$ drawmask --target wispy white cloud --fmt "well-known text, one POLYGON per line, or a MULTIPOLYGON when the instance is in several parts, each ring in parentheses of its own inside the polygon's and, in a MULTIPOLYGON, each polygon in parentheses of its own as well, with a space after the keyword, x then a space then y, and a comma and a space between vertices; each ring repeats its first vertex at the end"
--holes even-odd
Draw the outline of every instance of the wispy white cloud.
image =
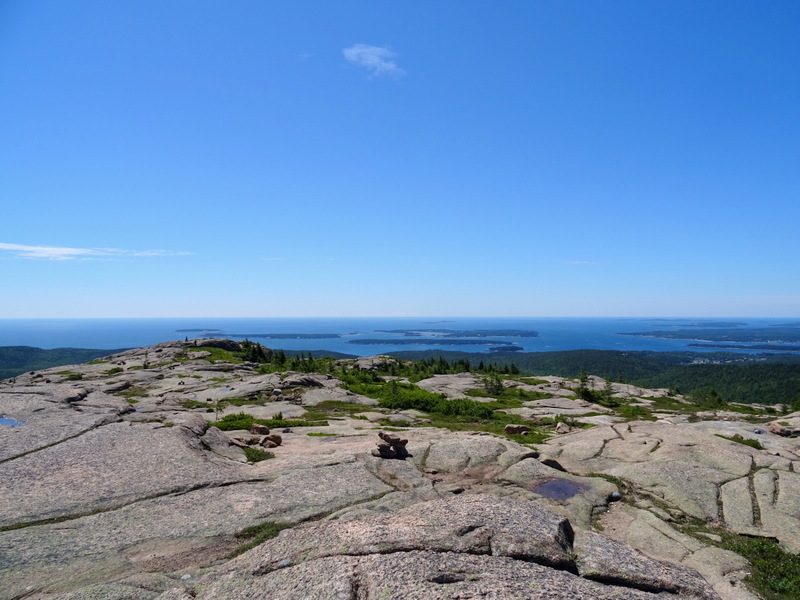
POLYGON ((345 59, 352 64, 367 69, 372 75, 377 76, 387 75, 394 76, 401 76, 405 74, 405 71, 397 65, 394 59, 398 56, 396 53, 385 47, 374 46, 366 44, 355 44, 342 50, 345 59))
POLYGON ((8 243, 0 243, 0 251, 6 251, 19 258, 51 260, 107 260, 116 258, 137 257, 182 256, 193 254, 192 253, 160 250, 145 250, 141 251, 112 248, 76 248, 70 247, 38 246, 8 243))

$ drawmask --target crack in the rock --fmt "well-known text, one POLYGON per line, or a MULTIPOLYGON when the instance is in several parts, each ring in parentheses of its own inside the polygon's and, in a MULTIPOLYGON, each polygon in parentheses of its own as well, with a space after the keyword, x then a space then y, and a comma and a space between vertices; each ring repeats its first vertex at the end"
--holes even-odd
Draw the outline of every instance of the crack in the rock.
MULTIPOLYGON (((602 440, 602 444, 600 448, 594 455, 589 458, 589 460, 600 457, 602 454, 608 442, 614 439, 621 439, 619 435, 617 433, 616 437, 602 440)), ((616 430, 614 430, 615 432, 616 434, 616 430)))
POLYGON ((432 443, 428 443, 428 445, 420 461, 418 469, 422 472, 424 472, 429 455, 433 445, 432 443))
POLYGON ((13 523, 8 525, 0 526, 0 532, 24 529, 37 526, 56 524, 76 520, 84 517, 117 511, 142 502, 169 496, 179 496, 199 490, 227 487, 233 485, 270 481, 263 479, 256 479, 237 480, 232 482, 208 483, 178 487, 165 491, 142 497, 121 504, 75 513, 42 519, 13 523))
POLYGON ((780 478, 779 473, 772 473, 773 481, 773 493, 772 502, 771 502, 773 506, 777 506, 780 489, 780 478))
POLYGON ((352 574, 351 583, 350 596, 348 600, 367 600, 369 596, 367 588, 365 584, 364 577, 359 564, 356 564, 352 574))
POLYGON ((754 476, 756 471, 752 471, 748 476, 748 490, 750 495, 752 512, 753 525, 758 528, 762 528, 761 512, 757 494, 755 488, 754 476))
MULTIPOLYGON (((34 453, 48 449, 79 437, 89 432, 109 424, 123 421, 122 417, 118 415, 118 418, 114 420, 100 422, 100 423, 92 426, 75 434, 49 444, 35 448, 5 459, 0 459, 0 464, 2 464, 34 453)), ((109 417, 113 417, 113 415, 109 415, 109 417)))
POLYGON ((381 549, 373 546, 370 551, 360 553, 324 554, 307 559, 303 556, 295 558, 286 558, 274 564, 265 565, 252 571, 253 576, 265 576, 283 569, 292 567, 298 564, 337 556, 355 558, 379 555, 384 556, 399 554, 409 554, 415 552, 427 552, 437 554, 452 554, 458 556, 468 555, 475 556, 484 556, 498 558, 507 558, 521 562, 536 564, 559 571, 565 571, 578 576, 577 566, 573 558, 567 556, 565 561, 551 561, 544 557, 508 554, 497 555, 493 553, 491 546, 491 535, 487 544, 487 551, 467 551, 455 552, 447 550, 406 547, 401 547, 381 549))
POLYGON ((672 594, 678 594, 682 592, 678 586, 660 586, 643 582, 632 581, 622 577, 610 575, 594 574, 589 573, 581 576, 582 578, 604 584, 631 589, 635 589, 650 593, 658 594, 665 592, 672 594))

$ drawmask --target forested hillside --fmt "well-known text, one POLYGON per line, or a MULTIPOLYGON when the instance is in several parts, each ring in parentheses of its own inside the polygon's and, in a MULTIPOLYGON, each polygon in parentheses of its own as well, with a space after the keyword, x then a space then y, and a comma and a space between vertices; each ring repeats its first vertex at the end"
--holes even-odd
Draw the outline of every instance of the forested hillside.
MULTIPOLYGON (((451 372, 459 370, 495 370, 526 375, 554 375, 574 378, 584 373, 650 388, 668 388, 684 393, 716 391, 726 402, 775 404, 780 403, 800 403, 800 356, 788 354, 778 355, 771 354, 747 355, 722 352, 706 353, 682 352, 628 352, 589 350, 525 353, 473 353, 429 350, 394 352, 395 357, 417 361, 430 361, 434 371, 451 372)), ((25 372, 63 365, 84 363, 122 350, 61 348, 49 350, 24 346, 0 346, 0 380, 25 372)), ((318 351, 308 353, 285 351, 288 357, 302 355, 345 357, 338 353, 318 351)))
POLYGON ((47 350, 28 346, 0 346, 0 379, 10 378, 25 372, 43 369, 55 366, 85 363, 100 357, 116 353, 123 350, 63 348, 59 348, 47 350))
POLYGON ((708 391, 715 390, 728 402, 761 403, 794 403, 800 401, 800 356, 788 354, 776 355, 746 355, 722 352, 706 353, 680 352, 625 352, 594 350, 558 351, 558 352, 491 354, 428 351, 392 353, 396 357, 414 360, 442 357, 449 362, 468 361, 471 367, 494 365, 507 372, 519 370, 521 374, 577 377, 582 372, 617 381, 648 387, 670 388, 688 394, 696 390, 708 391))

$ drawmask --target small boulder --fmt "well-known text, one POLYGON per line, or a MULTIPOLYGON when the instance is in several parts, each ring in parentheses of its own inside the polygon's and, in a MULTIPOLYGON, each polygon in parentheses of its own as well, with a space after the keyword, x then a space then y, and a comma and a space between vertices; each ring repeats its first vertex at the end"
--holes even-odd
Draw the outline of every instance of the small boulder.
POLYGON ((267 426, 255 423, 250 426, 249 432, 253 434, 258 435, 270 435, 270 430, 267 426))
POLYGON ((769 431, 770 433, 784 437, 788 437, 792 434, 791 429, 781 424, 777 421, 774 421, 769 424, 769 431))
POLYGON ((565 434, 570 432, 570 428, 566 423, 560 422, 556 424, 555 431, 558 434, 565 434))
POLYGON ((529 426, 518 424, 507 424, 504 428, 504 432, 507 434, 519 434, 524 435, 529 434, 531 430, 529 426))
POLYGON ((264 437, 261 442, 261 445, 270 448, 274 448, 280 446, 282 442, 282 437, 278 434, 271 434, 264 437))

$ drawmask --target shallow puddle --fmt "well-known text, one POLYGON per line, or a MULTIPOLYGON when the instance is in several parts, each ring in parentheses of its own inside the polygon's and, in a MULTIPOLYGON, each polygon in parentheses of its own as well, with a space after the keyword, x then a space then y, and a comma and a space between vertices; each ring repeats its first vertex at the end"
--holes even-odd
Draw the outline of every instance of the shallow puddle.
POLYGON ((26 423, 22 422, 18 422, 12 418, 0 417, 0 425, 6 425, 14 427, 23 425, 26 423))
POLYGON ((565 500, 574 497, 582 488, 582 486, 566 479, 552 479, 533 487, 530 491, 545 497, 556 500, 565 500))

